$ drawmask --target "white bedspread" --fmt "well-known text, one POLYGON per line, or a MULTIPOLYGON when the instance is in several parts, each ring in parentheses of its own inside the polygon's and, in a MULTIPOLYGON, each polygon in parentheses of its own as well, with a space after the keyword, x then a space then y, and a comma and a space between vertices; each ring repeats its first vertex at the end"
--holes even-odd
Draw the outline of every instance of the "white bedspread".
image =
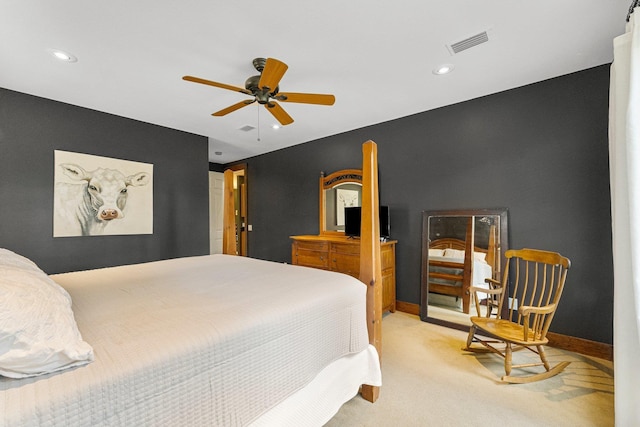
POLYGON ((225 255, 213 255, 178 259, 50 276, 70 293, 77 322, 84 339, 94 347, 95 361, 89 365, 39 377, 16 380, 0 377, 0 416, 4 426, 103 426, 150 426, 247 425, 307 384, 330 363, 346 355, 361 352, 369 348, 365 317, 365 286, 350 276, 320 270, 225 255))

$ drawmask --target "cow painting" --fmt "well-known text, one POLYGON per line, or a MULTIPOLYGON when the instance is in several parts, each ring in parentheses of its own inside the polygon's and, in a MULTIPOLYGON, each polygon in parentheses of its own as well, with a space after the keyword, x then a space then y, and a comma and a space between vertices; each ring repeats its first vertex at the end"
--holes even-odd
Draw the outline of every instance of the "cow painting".
POLYGON ((57 166, 69 182, 58 181, 55 185, 54 218, 54 237, 57 229, 58 236, 86 236, 108 234, 104 230, 112 223, 122 221, 125 216, 127 202, 131 188, 145 186, 151 181, 151 175, 147 172, 142 172, 126 175, 116 169, 98 167, 90 171, 77 164, 71 163, 62 163, 57 166))

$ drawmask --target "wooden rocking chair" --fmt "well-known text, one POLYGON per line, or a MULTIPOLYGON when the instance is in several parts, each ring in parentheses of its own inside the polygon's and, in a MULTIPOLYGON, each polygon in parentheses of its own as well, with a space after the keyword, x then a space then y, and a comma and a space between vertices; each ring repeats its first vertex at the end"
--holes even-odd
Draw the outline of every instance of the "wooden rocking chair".
POLYGON ((543 348, 548 342, 546 336, 562 293, 570 263, 569 259, 557 253, 531 249, 509 250, 504 254, 507 260, 502 283, 489 279, 492 289, 472 288, 474 292, 489 293, 498 300, 497 317, 471 317, 472 324, 464 350, 474 352, 493 352, 503 357, 506 375, 501 378, 504 382, 515 383, 527 383, 552 377, 566 368, 570 362, 561 362, 550 368, 543 348), (541 363, 512 364, 512 351, 527 349, 539 355, 541 363), (511 376, 512 368, 526 368, 544 365, 544 372, 526 376, 511 376), (510 296, 505 293, 510 275, 513 281, 510 296), (475 343, 483 345, 471 347, 475 343))

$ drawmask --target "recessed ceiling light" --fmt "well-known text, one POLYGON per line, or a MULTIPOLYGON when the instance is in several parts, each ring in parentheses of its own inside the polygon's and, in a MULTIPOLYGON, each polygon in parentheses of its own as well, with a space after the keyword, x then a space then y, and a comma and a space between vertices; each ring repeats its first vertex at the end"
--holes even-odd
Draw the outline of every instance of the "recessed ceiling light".
POLYGON ((436 67, 433 71, 433 73, 437 75, 442 75, 450 73, 454 68, 455 67, 451 64, 443 64, 436 67))
POLYGON ((276 124, 273 124, 272 127, 275 131, 276 130, 280 128, 280 125, 276 124))
POLYGON ((77 62, 78 58, 73 55, 67 52, 57 49, 48 49, 48 52, 56 58, 64 62, 68 62, 70 63, 77 62))

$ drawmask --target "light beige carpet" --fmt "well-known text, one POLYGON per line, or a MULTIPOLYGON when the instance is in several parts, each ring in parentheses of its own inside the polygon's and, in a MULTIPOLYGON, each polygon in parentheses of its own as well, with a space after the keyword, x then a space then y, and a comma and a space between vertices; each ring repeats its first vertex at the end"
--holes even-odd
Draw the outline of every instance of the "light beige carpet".
MULTIPOLYGON (((499 379, 504 374, 503 359, 494 354, 473 354, 462 351, 467 336, 465 332, 421 322, 417 316, 396 312, 383 317, 383 341, 382 362, 383 384, 378 402, 371 404, 358 396, 346 403, 326 426, 333 427, 370 426, 552 426, 614 426, 613 366, 611 362, 547 347, 547 354, 551 364, 561 359, 573 362, 560 374, 547 380, 521 385, 501 383, 499 379)), ((525 350, 514 354, 514 363, 523 358, 539 358, 534 354, 525 350)))

